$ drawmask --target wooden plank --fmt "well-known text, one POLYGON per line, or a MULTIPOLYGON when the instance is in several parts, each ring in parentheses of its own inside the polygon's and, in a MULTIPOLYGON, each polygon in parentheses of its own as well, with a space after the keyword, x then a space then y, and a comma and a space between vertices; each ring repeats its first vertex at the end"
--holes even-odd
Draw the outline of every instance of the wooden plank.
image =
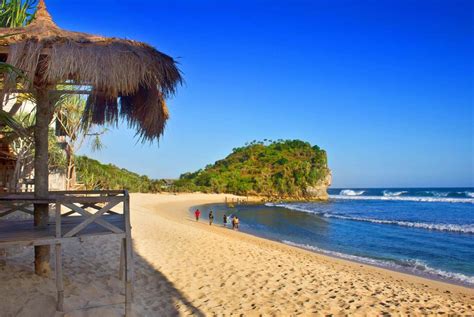
MULTIPOLYGON (((19 241, 26 245, 32 241, 43 241, 36 243, 37 245, 52 244, 49 242, 44 242, 44 240, 50 240, 56 238, 55 222, 51 223, 45 228, 41 229, 33 227, 33 219, 17 221, 5 220, 0 221, 0 243, 4 242, 9 243, 19 241)), ((105 215, 101 218, 123 231, 120 233, 114 233, 96 223, 89 225, 86 229, 82 230, 79 236, 89 236, 109 234, 115 234, 122 235, 125 230, 125 218, 121 215, 105 215)), ((61 233, 67 232, 82 222, 87 218, 80 216, 72 216, 61 219, 61 233)))
POLYGON ((57 202, 56 205, 55 215, 56 229, 56 238, 61 238, 61 204, 57 202))
MULTIPOLYGON (((86 204, 84 205, 83 206, 84 210, 86 208, 91 208, 96 210, 100 210, 102 208, 94 204, 86 204)), ((106 212, 109 214, 119 215, 121 214, 112 210, 110 210, 106 212)))
POLYGON ((54 245, 58 243, 62 243, 66 241, 75 241, 80 242, 84 238, 107 235, 113 235, 119 238, 125 238, 125 233, 119 234, 112 233, 108 233, 86 234, 78 237, 62 238, 59 239, 55 238, 44 239, 34 240, 15 240, 6 242, 4 241, 0 241, 0 247, 22 246, 27 247, 33 246, 50 245, 54 245))
POLYGON ((125 316, 131 316, 132 293, 132 287, 133 287, 131 275, 131 264, 132 260, 131 255, 131 248, 128 235, 126 233, 126 237, 122 240, 125 246, 125 277, 124 281, 125 285, 125 316))
POLYGON ((52 203, 56 202, 52 199, 48 198, 35 198, 34 194, 32 193, 8 193, 4 194, 0 194, 0 204, 11 203, 17 203, 28 202, 31 204, 38 203, 43 204, 52 203))
MULTIPOLYGON (((98 218, 94 220, 94 222, 115 233, 123 233, 124 231, 104 220, 99 218, 98 218)), ((73 204, 64 204, 64 206, 73 210, 76 212, 81 214, 86 217, 91 217, 95 215, 73 204)), ((114 206, 110 207, 113 208, 114 206)), ((99 213, 101 209, 100 208, 99 213)), ((104 207, 105 208, 108 206, 104 207)), ((107 209, 106 212, 108 211, 107 209)))
MULTIPOLYGON (((71 237, 73 236, 85 228, 90 224, 95 221, 107 211, 115 206, 121 202, 121 198, 119 201, 116 197, 114 202, 113 201, 108 204, 99 211, 92 216, 88 218, 83 222, 72 229, 63 236, 65 237, 71 237)), ((65 205, 69 208, 70 207, 78 207, 72 204, 70 205, 65 205)))
MULTIPOLYGON (((29 210, 25 208, 21 207, 20 207, 16 210, 23 212, 32 216, 34 216, 34 212, 31 210, 29 210)), ((28 205, 30 204, 25 204, 28 205)))
POLYGON ((23 207, 31 205, 30 203, 23 203, 19 205, 15 205, 14 202, 1 202, 0 205, 4 205, 8 208, 10 208, 10 209, 4 212, 0 213, 0 218, 8 215, 17 211, 19 211, 32 215, 34 214, 33 211, 29 210, 23 207))
MULTIPOLYGON (((96 210, 100 210, 102 208, 94 204, 84 204, 82 207, 83 209, 87 208, 91 208, 96 210)), ((109 214, 119 215, 121 214, 112 210, 110 210, 106 212, 109 214)))
POLYGON ((125 244, 123 238, 120 244, 120 251, 119 270, 119 279, 122 281, 124 281, 125 265, 125 244))
POLYGON ((113 195, 120 194, 124 195, 126 191, 122 190, 78 190, 76 191, 50 191, 50 194, 63 194, 61 195, 72 194, 74 195, 79 194, 98 195, 102 195, 104 194, 108 195, 115 194, 113 195))
POLYGON ((125 244, 125 261, 126 265, 125 270, 125 315, 130 317, 131 313, 131 307, 133 300, 133 253, 132 246, 131 229, 130 216, 129 199, 128 192, 126 192, 126 198, 124 204, 125 226, 126 236, 124 240, 125 244))
POLYGON ((4 217, 10 214, 15 212, 17 210, 15 209, 10 209, 4 212, 0 213, 0 218, 4 217))
POLYGON ((62 312, 64 311, 64 288, 63 283, 62 262, 62 255, 61 244, 59 243, 55 245, 56 267, 56 277, 57 299, 57 311, 62 312))
POLYGON ((62 203, 62 204, 67 203, 99 203, 114 202, 118 200, 120 202, 124 200, 124 198, 123 197, 113 196, 106 196, 86 197, 82 197, 62 196, 55 196, 56 200, 62 203))
POLYGON ((64 218, 74 214, 77 213, 76 211, 72 210, 70 211, 65 213, 60 216, 64 218))

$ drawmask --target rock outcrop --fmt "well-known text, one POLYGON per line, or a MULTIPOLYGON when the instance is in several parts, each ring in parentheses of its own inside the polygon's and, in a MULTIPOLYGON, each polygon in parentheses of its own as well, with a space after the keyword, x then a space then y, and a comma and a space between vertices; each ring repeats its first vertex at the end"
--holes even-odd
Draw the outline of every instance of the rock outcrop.
POLYGON ((328 200, 329 196, 327 190, 330 185, 331 187, 332 179, 332 174, 329 168, 326 177, 318 181, 318 183, 312 186, 308 186, 306 189, 306 193, 307 197, 306 198, 310 200, 328 200))

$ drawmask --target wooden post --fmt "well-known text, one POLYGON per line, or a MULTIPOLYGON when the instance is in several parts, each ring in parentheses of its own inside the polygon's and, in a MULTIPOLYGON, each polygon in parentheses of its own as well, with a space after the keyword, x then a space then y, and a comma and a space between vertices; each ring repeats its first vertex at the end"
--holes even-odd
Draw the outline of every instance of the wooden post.
POLYGON ((62 263, 62 255, 61 244, 57 243, 55 247, 56 265, 56 276, 57 298, 57 311, 62 312, 64 311, 64 289, 63 284, 62 263))
MULTIPOLYGON (((36 110, 36 123, 34 129, 35 155, 34 167, 35 169, 35 198, 40 199, 48 199, 48 179, 49 175, 48 164, 48 142, 49 126, 51 118, 52 110, 50 105, 47 85, 37 89, 36 96, 37 101, 36 110)), ((35 246, 35 273, 41 276, 46 277, 50 276, 51 270, 49 261, 50 257, 50 245, 45 246, 35 246)), ((48 203, 34 204, 34 223, 35 227, 44 228, 48 225, 49 207, 48 203)))
POLYGON ((56 200, 55 216, 56 234, 56 238, 60 239, 62 237, 61 226, 61 203, 57 201, 56 200))
MULTIPOLYGON (((64 288, 63 284, 62 261, 62 255, 61 244, 57 243, 55 247, 56 271, 56 277, 57 299, 57 311, 62 312, 64 311, 64 288)), ((61 206, 60 202, 56 201, 55 217, 56 227, 56 239, 60 239, 62 234, 61 231, 61 206)))
POLYGON ((6 264, 6 249, 2 248, 0 248, 0 267, 5 266, 6 264))
POLYGON ((120 246, 121 246, 120 250, 120 254, 119 273, 119 279, 122 281, 124 281, 125 265, 125 245, 124 241, 121 241, 120 246))
POLYGON ((133 291, 133 268, 132 247, 131 230, 130 215, 129 200, 129 196, 127 191, 125 191, 124 204, 125 229, 126 233, 126 237, 123 239, 125 251, 125 316, 131 316, 131 310, 133 291))

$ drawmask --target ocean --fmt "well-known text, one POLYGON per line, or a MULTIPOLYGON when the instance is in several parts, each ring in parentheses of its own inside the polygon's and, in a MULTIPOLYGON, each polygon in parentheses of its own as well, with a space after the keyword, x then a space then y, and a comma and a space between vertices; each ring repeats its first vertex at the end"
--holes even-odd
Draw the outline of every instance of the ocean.
POLYGON ((345 189, 329 189, 330 201, 322 203, 268 203, 264 205, 237 205, 233 209, 224 204, 218 204, 199 206, 205 217, 212 208, 216 216, 216 224, 222 224, 222 214, 237 214, 240 220, 240 230, 258 236, 282 242, 294 246, 333 256, 462 285, 474 288, 474 188, 402 188, 380 189, 349 188, 345 189))

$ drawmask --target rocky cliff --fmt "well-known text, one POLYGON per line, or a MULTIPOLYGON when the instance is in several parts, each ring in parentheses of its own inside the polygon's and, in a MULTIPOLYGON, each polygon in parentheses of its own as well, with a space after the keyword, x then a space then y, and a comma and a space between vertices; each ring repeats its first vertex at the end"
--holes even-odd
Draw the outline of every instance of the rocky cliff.
POLYGON ((328 167, 326 152, 317 146, 298 140, 286 140, 268 141, 261 142, 253 142, 242 147, 233 149, 232 153, 225 158, 196 172, 183 174, 173 185, 175 191, 195 191, 238 194, 236 195, 258 196, 268 200, 328 200, 327 188, 331 182, 331 173, 328 167))
POLYGON ((328 168, 326 176, 319 180, 315 185, 309 186, 306 189, 306 199, 311 200, 324 200, 324 201, 329 199, 329 196, 327 191, 330 186, 331 186, 332 180, 332 174, 330 170, 328 168))

